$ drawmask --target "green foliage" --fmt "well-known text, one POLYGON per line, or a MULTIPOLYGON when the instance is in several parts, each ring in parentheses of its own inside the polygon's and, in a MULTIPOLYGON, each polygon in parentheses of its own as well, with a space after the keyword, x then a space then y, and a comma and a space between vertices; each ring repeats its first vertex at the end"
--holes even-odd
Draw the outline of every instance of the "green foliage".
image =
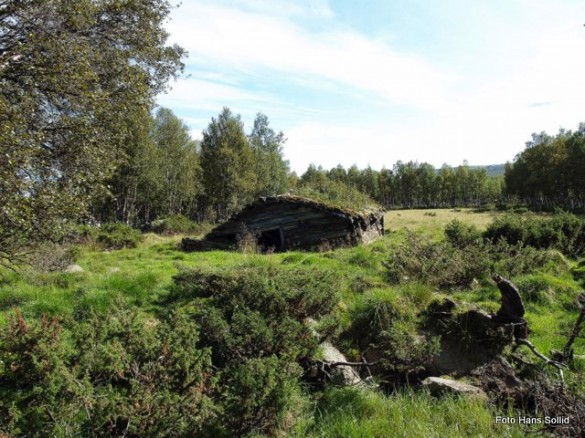
POLYGON ((84 217, 91 202, 107 191, 106 181, 121 159, 123 146, 131 137, 129 127, 141 112, 149 110, 155 97, 182 66, 180 60, 184 53, 178 46, 166 46, 167 33, 162 26, 170 12, 170 3, 165 0, 154 0, 135 2, 103 2, 92 0, 57 0, 49 2, 36 1, 11 2, 3 5, 0 15, 0 163, 0 198, 3 204, 0 222, 0 263, 4 265, 16 260, 22 249, 34 242, 63 238, 71 222, 84 217))
POLYGON ((217 270, 207 271, 199 269, 178 274, 174 279, 176 286, 169 295, 169 301, 207 297, 211 297, 214 303, 224 309, 247 308, 260 312, 267 317, 288 315, 300 321, 310 316, 318 317, 331 311, 336 304, 338 299, 336 292, 339 280, 326 271, 315 269, 281 269, 271 266, 259 266, 234 270, 217 270))
POLYGON ((195 142, 191 139, 188 126, 173 114, 172 110, 161 108, 157 111, 154 121, 153 137, 156 147, 158 172, 161 183, 159 199, 151 205, 158 208, 161 215, 176 215, 193 213, 197 197, 201 191, 201 171, 195 142))
POLYGON ((123 307, 109 309, 107 313, 92 313, 82 322, 71 321, 69 331, 59 322, 45 320, 28 323, 17 314, 3 330, 0 346, 0 430, 9 434, 37 436, 83 436, 131 434, 135 436, 189 436, 200 431, 206 420, 213 417, 214 409, 208 396, 212 385, 209 350, 197 348, 198 336, 197 328, 185 315, 178 313, 172 314, 169 319, 154 323, 142 319, 137 312, 123 307))
POLYGON ((222 389, 222 407, 224 416, 219 420, 214 433, 218 436, 238 436, 253 431, 268 432, 276 427, 279 417, 288 404, 301 373, 297 363, 312 356, 318 343, 303 320, 309 317, 317 318, 330 312, 337 303, 336 282, 331 276, 314 270, 284 270, 271 267, 259 267, 237 270, 193 271, 181 273, 175 277, 176 286, 168 297, 169 303, 186 303, 201 329, 201 344, 211 349, 213 363, 220 371, 218 375, 218 387, 222 389))
POLYGON ((410 388, 394 392, 390 398, 380 393, 371 391, 363 391, 353 388, 329 388, 321 397, 312 421, 296 434, 291 436, 314 438, 328 436, 354 438, 373 437, 454 438, 487 436, 492 437, 524 437, 527 433, 518 425, 495 424, 494 418, 503 413, 495 407, 478 400, 460 397, 444 397, 438 399, 425 392, 421 392, 410 388))
POLYGON ((325 179, 321 181, 308 179, 308 180, 301 179, 301 184, 295 192, 295 195, 312 199, 320 202, 332 207, 355 211, 364 211, 379 208, 375 202, 368 196, 354 188, 348 186, 341 182, 325 179))
POLYGON ((201 192, 201 172, 196 142, 191 139, 187 125, 166 108, 159 108, 153 117, 147 110, 139 114, 129 124, 130 139, 124 144, 124 158, 109 181, 111 196, 101 197, 94 204, 92 210, 93 215, 102 221, 119 221, 143 227, 160 217, 182 215, 198 218, 198 203, 201 192))
POLYGON ((502 176, 489 176, 486 168, 471 167, 466 164, 453 168, 445 165, 439 171, 427 163, 410 162, 406 163, 399 161, 390 169, 374 170, 369 167, 360 170, 354 165, 347 170, 340 165, 327 171, 312 164, 300 178, 300 183, 318 187, 329 181, 341 183, 366 195, 385 207, 422 208, 465 206, 474 206, 478 208, 494 202, 501 196, 503 181, 502 176))
POLYGON ((509 195, 513 195, 534 209, 540 209, 551 210, 558 207, 574 210, 585 208, 585 178, 583 170, 585 166, 585 123, 581 123, 575 132, 561 129, 556 136, 551 136, 544 132, 537 134, 532 134, 532 140, 526 144, 526 149, 517 155, 512 164, 508 163, 505 170, 506 191, 509 195))
POLYGON ((0 350, 0 430, 13 434, 17 434, 45 430, 45 424, 50 418, 51 410, 56 408, 58 414, 75 417, 76 410, 69 407, 65 396, 68 375, 60 346, 61 328, 58 322, 45 319, 30 326, 17 312, 11 320, 9 326, 3 330, 0 350))
MULTIPOLYGON (((401 385, 407 375, 412 377, 436 355, 436 339, 424 339, 420 314, 438 294, 431 274, 423 281, 418 278, 418 270, 446 269, 448 262, 435 269, 431 259, 412 269, 408 282, 401 276, 399 285, 388 285, 382 261, 398 251, 412 251, 407 233, 397 230, 370 245, 318 254, 293 253, 260 255, 215 251, 188 254, 177 251, 177 238, 149 234, 136 248, 109 252, 84 246, 79 261, 86 271, 82 274, 27 272, 7 274, 0 285, 0 435, 17 436, 203 436, 383 436, 395 434, 449 436, 522 436, 522 430, 494 424, 494 416, 508 413, 500 407, 463 398, 433 398, 419 389, 396 390, 390 396, 380 391, 359 391, 348 388, 309 391, 300 381, 300 364, 318 352, 317 341, 304 322, 307 316, 318 320, 317 331, 343 350, 349 360, 361 361, 361 352, 370 360, 382 360, 370 370, 381 377, 381 383, 401 385), (40 316, 44 313, 59 317, 57 322, 40 316), (25 318, 12 316, 19 305, 25 318)), ((459 249, 446 240, 433 250, 421 250, 421 254, 454 251, 454 263, 476 264, 483 256, 502 275, 512 274, 525 300, 532 342, 543 352, 564 347, 564 334, 575 322, 574 298, 578 289, 568 270, 571 264, 559 252, 503 243, 475 242, 459 249)), ((481 288, 449 294, 454 300, 472 302, 484 309, 497 310, 499 298, 496 288, 480 276, 481 288)), ((429 224, 454 212, 439 212, 436 218, 420 214, 419 234, 427 235, 429 224)), ((568 393, 582 378, 580 364, 565 373, 568 393)), ((485 216, 463 211, 457 215, 464 221, 477 221, 485 216)), ((100 228, 83 227, 90 240, 100 228)), ((584 344, 577 339, 575 353, 580 354, 584 344)), ((464 321, 456 320, 451 330, 459 330, 464 321)), ((419 236, 417 246, 429 243, 419 236)))
POLYGON ((487 281, 492 273, 496 272, 508 277, 528 273, 535 269, 546 267, 555 257, 553 253, 537 250, 531 247, 524 246, 521 242, 513 244, 500 240, 494 243, 483 240, 475 240, 465 246, 455 246, 450 241, 434 242, 426 241, 413 233, 408 232, 405 240, 395 248, 388 262, 384 264, 387 269, 388 280, 394 284, 411 281, 417 281, 448 290, 469 288, 474 281, 487 281))
POLYGON ((126 224, 120 223, 109 223, 99 228, 95 239, 97 244, 104 249, 112 249, 135 248, 142 239, 142 235, 139 230, 134 229, 126 224))
POLYGON ((36 247, 30 256, 29 262, 33 269, 42 272, 47 272, 62 271, 68 266, 74 263, 80 254, 81 250, 77 245, 59 244, 48 242, 36 247))
POLYGON ((257 177, 256 190, 255 196, 272 196, 284 193, 288 191, 288 176, 289 170, 288 161, 283 160, 283 146, 286 141, 286 139, 281 131, 277 135, 274 130, 269 127, 269 122, 267 116, 261 113, 257 113, 252 131, 248 138, 254 153, 255 172, 257 177))
POLYGON ((438 339, 419 336, 417 332, 417 323, 413 316, 414 311, 406 310, 413 304, 403 301, 399 294, 392 291, 387 291, 383 293, 369 294, 359 301, 351 311, 351 324, 341 335, 342 339, 350 340, 352 345, 369 357, 379 361, 383 379, 403 378, 424 369, 439 352, 438 339))
POLYGON ((551 275, 543 273, 535 273, 524 277, 516 281, 516 285, 522 293, 522 296, 525 301, 532 303, 536 303, 549 306, 559 302, 567 302, 571 304, 577 292, 577 288, 573 284, 569 283, 555 275, 551 275))
POLYGON ((243 125, 239 115, 233 115, 226 106, 217 119, 213 118, 208 127, 203 133, 203 139, 201 143, 201 166, 203 170, 203 186, 208 207, 214 215, 213 219, 225 220, 252 200, 256 187, 257 177, 254 171, 254 153, 245 135, 243 125))
POLYGON ((124 223, 118 222, 108 223, 101 226, 85 225, 80 225, 74 228, 65 238, 66 245, 71 245, 84 246, 88 248, 106 250, 128 248, 136 248, 143 238, 142 233, 138 230, 124 223))
POLYGON ((572 272, 575 278, 577 278, 583 281, 585 281, 585 259, 578 261, 577 265, 572 268, 572 272))
POLYGON ((151 230, 156 233, 165 235, 178 234, 200 234, 203 227, 199 224, 182 215, 173 215, 159 218, 151 224, 151 230))
POLYGON ((267 433, 274 431, 279 424, 279 418, 289 407, 292 398, 298 390, 298 378, 302 375, 302 370, 296 363, 273 356, 267 357, 254 357, 227 367, 220 374, 221 393, 224 416, 218 419, 213 436, 223 436, 227 437, 248 435, 252 432, 267 433))
POLYGON ((484 236, 494 242, 502 239, 511 244, 521 243, 540 249, 556 249, 569 256, 578 256, 585 253, 585 221, 569 213, 561 212, 549 217, 508 215, 496 218, 492 224, 485 230, 484 236))
POLYGON ((482 238, 481 232, 475 225, 462 222, 458 219, 454 219, 444 227, 445 239, 454 246, 459 248, 463 248, 482 238))

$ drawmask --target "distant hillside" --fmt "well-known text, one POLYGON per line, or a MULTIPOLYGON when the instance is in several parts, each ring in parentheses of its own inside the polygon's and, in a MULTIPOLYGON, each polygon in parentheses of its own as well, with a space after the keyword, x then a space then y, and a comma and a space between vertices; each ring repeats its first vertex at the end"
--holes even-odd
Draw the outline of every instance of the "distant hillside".
MULTIPOLYGON (((487 172, 489 177, 499 176, 503 176, 505 171, 505 164, 492 164, 490 165, 469 165, 468 167, 471 169, 485 169, 487 172)), ((441 169, 436 169, 438 174, 440 170, 441 169)), ((458 166, 452 166, 455 168, 458 166)))
POLYGON ((470 168, 479 169, 485 169, 490 177, 497 176, 503 176, 505 171, 505 164, 491 164, 493 165, 475 166, 471 165, 470 168))

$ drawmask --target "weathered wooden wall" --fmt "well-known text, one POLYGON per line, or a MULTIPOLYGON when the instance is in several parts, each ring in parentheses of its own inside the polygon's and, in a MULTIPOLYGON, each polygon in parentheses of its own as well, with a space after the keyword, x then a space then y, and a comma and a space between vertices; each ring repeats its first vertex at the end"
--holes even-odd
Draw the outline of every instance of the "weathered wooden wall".
MULTIPOLYGON (((206 244, 198 244, 203 250, 206 245, 215 245, 219 248, 227 247, 236 245, 238 237, 247 232, 260 236, 265 231, 281 229, 282 237, 282 244, 275 250, 306 249, 317 249, 324 247, 335 247, 353 245, 363 242, 368 242, 383 234, 383 212, 357 213, 327 206, 307 199, 278 196, 279 197, 262 198, 247 207, 234 217, 216 228, 205 237, 206 244)), ((189 250, 188 245, 183 244, 184 249, 189 250)), ((192 250, 197 250, 194 243, 192 250)))

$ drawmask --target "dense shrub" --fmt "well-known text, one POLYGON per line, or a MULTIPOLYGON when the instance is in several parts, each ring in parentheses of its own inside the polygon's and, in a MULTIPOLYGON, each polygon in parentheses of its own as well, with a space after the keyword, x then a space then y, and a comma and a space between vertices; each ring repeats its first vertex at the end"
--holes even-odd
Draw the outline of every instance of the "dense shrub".
POLYGON ((210 349, 213 365, 218 371, 217 385, 223 395, 219 402, 224 415, 213 430, 215 436, 239 436, 252 431, 267 433, 274 430, 289 402, 291 391, 298 386, 300 371, 298 364, 314 355, 318 342, 305 322, 307 317, 318 318, 331 312, 338 302, 338 281, 332 275, 312 269, 289 270, 272 267, 258 267, 233 270, 196 270, 179 274, 175 278, 176 285, 168 297, 169 304, 187 307, 201 329, 200 345, 210 349))
POLYGON ((79 225, 74 228, 66 238, 66 242, 73 244, 90 245, 95 244, 97 236, 99 229, 97 226, 87 225, 79 225))
POLYGON ((268 266, 236 269, 210 270, 198 269, 181 273, 174 277, 175 285, 169 296, 169 301, 186 300, 204 297, 211 297, 213 306, 222 309, 247 308, 261 313, 266 318, 277 318, 287 315, 299 320, 309 317, 318 317, 331 311, 338 301, 337 291, 339 286, 339 279, 332 273, 315 269, 284 269, 268 266))
POLYGON ((585 221, 572 214, 560 212, 548 217, 508 215, 496 218, 493 223, 488 226, 484 236, 494 243, 501 239, 511 244, 522 243, 540 249, 556 249, 570 256, 577 256, 585 254, 585 221))
POLYGON ((142 238, 140 231, 122 223, 110 223, 102 226, 97 233, 96 238, 97 244, 104 249, 111 249, 134 248, 138 245, 142 238))
POLYGON ((166 320, 151 324, 139 317, 138 312, 124 308, 115 308, 104 314, 92 314, 83 322, 71 322, 69 329, 57 321, 26 321, 17 314, 3 330, 0 345, 0 432, 13 436, 190 436, 202 431, 204 426, 213 420, 216 410, 209 396, 214 393, 209 349, 198 348, 198 327, 182 314, 176 312, 166 320))
POLYGON ((552 260, 556 260, 553 253, 525 246, 521 242, 510 244, 503 240, 499 240, 495 243, 479 239, 463 247, 455 246, 448 241, 440 242, 430 242, 410 232, 403 243, 396 247, 390 259, 383 264, 387 269, 387 277, 390 282, 396 284, 408 281, 416 281, 448 290, 467 288, 475 281, 487 280, 492 273, 496 272, 508 277, 531 272, 533 269, 547 267, 552 260))
POLYGON ((26 322, 17 312, 0 336, 0 432, 15 436, 33 432, 39 436, 43 429, 50 435, 48 424, 53 416, 53 428, 57 427, 68 417, 77 417, 78 409, 73 406, 71 396, 68 392, 68 373, 65 361, 68 353, 61 344, 62 330, 58 322, 43 318, 40 322, 31 324, 26 322))
POLYGON ((383 378, 397 383, 411 375, 422 370, 430 364, 432 360, 439 352, 438 339, 433 337, 427 338, 419 335, 416 319, 406 307, 412 303, 402 302, 400 295, 389 293, 368 296, 363 298, 352 310, 351 325, 340 335, 344 343, 350 342, 350 348, 354 347, 370 361, 377 361, 379 370, 383 378))
POLYGON ((471 244, 481 238, 481 232, 475 225, 462 222, 457 219, 454 219, 445 226, 444 230, 445 236, 448 242, 457 247, 462 248, 471 244))
POLYGON ((197 223, 182 215, 172 215, 158 219, 152 223, 150 228, 153 232, 166 235, 177 234, 202 234, 208 227, 204 224, 197 223))
POLYGON ((330 275, 311 270, 278 270, 274 268, 254 268, 228 271, 201 271, 185 272, 177 276, 175 289, 170 293, 166 315, 157 319, 145 316, 123 304, 115 304, 102 311, 94 311, 81 302, 68 321, 26 321, 17 314, 0 333, 0 432, 13 436, 176 436, 228 437, 257 433, 274 433, 299 394, 300 363, 315 353, 318 341, 305 322, 305 318, 326 315, 337 305, 338 282, 330 275))
POLYGON ((83 225, 78 226, 66 239, 66 243, 77 244, 96 247, 105 250, 112 250, 126 248, 135 248, 142 239, 142 235, 140 231, 133 228, 123 223, 108 223, 101 226, 83 225))
POLYGON ((212 437, 222 436, 229 437, 246 435, 253 431, 259 433, 273 431, 278 425, 279 418, 289 407, 291 400, 298 389, 298 378, 302 375, 302 370, 296 363, 273 356, 251 358, 239 363, 229 366, 221 372, 218 387, 221 392, 221 398, 224 415, 214 424, 212 437))
POLYGON ((70 265, 74 263, 80 254, 80 248, 76 245, 47 242, 35 248, 30 255, 29 263, 36 271, 43 272, 47 272, 62 271, 70 265))
POLYGON ((178 275, 175 280, 177 285, 170 296, 171 300, 200 298, 194 315, 202 328, 205 343, 212 347, 214 363, 219 366, 249 358, 275 355, 279 357, 287 356, 292 360, 310 356, 316 346, 316 341, 303 321, 308 317, 316 318, 331 311, 337 302, 336 283, 332 276, 313 270, 279 270, 272 268, 252 268, 236 271, 217 271, 213 272, 198 270, 178 275))

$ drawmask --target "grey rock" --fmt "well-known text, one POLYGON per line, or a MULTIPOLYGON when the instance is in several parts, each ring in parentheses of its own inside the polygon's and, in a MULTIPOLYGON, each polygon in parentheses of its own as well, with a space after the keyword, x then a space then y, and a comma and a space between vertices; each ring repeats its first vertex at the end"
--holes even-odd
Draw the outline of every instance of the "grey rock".
POLYGON ((72 264, 68 266, 64 269, 65 274, 66 273, 77 273, 84 272, 84 269, 80 266, 76 264, 72 264))
MULTIPOLYGON (((340 365, 333 368, 332 375, 336 378, 338 378, 343 385, 350 385, 348 386, 358 385, 361 383, 361 379, 359 375, 352 366, 340 365)), ((347 362, 346 357, 334 346, 326 341, 320 345, 323 353, 323 360, 334 363, 337 362, 347 362)))
POLYGON ((423 381, 423 385, 428 388, 431 394, 436 396, 446 394, 455 394, 483 398, 487 398, 487 396, 483 390, 475 386, 454 380, 436 377, 428 377, 423 381))

